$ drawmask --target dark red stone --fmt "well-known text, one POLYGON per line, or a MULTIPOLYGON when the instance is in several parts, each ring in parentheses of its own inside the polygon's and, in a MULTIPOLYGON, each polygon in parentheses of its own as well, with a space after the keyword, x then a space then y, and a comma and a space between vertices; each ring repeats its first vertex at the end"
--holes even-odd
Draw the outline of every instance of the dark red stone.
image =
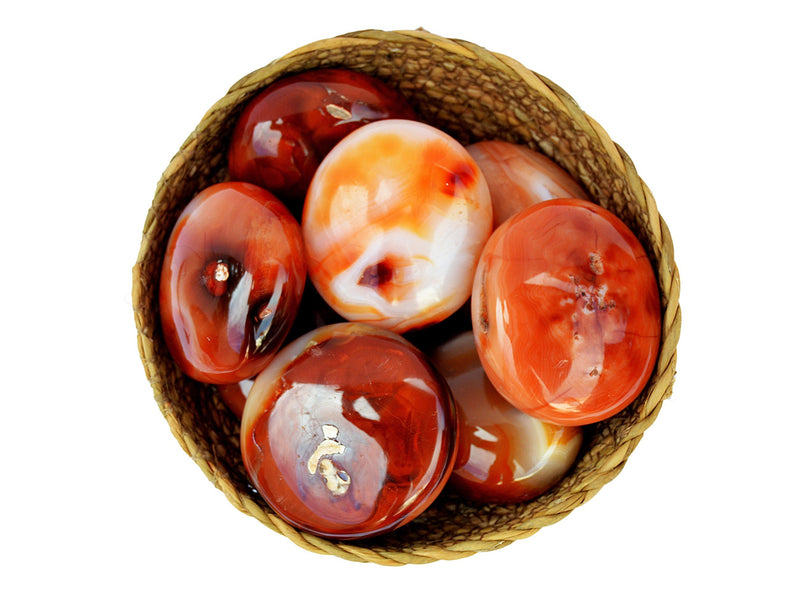
POLYGON ((215 185, 199 193, 187 206, 180 216, 169 240, 160 282, 160 314, 165 341, 174 359, 186 374, 202 382, 217 384, 234 383, 252 377, 263 369, 280 347, 293 323, 304 288, 306 271, 299 225, 282 203, 269 192, 252 184, 235 182, 215 185))
POLYGON ((454 443, 454 408, 448 386, 423 355, 400 336, 360 324, 344 323, 321 328, 293 342, 258 376, 248 398, 242 423, 242 448, 244 463, 253 483, 273 509, 295 527, 330 538, 351 539, 374 536, 401 526, 421 514, 440 492, 452 470, 454 443))
POLYGON ((389 118, 416 119, 416 115, 403 96, 380 80, 357 72, 339 69, 320 69, 293 75, 270 85, 250 102, 236 124, 229 152, 229 169, 231 179, 251 182, 269 189, 288 204, 298 213, 307 188, 319 163, 336 143, 358 127, 370 122, 389 118))

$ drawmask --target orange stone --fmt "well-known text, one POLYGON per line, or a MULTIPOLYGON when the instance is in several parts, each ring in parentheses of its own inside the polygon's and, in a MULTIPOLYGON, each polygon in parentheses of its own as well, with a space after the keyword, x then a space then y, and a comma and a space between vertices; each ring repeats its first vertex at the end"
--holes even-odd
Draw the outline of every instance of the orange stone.
POLYGON ((344 318, 401 333, 438 323, 457 311, 469 299, 477 260, 491 230, 491 201, 485 180, 477 165, 458 141, 430 125, 406 120, 385 120, 364 125, 337 144, 320 165, 309 188, 301 221, 310 280, 328 304, 344 318))
POLYGON ((550 158, 525 146, 497 140, 490 140, 475 143, 467 146, 467 150, 483 172, 489 186, 493 209, 495 227, 523 209, 532 205, 555 198, 576 198, 588 200, 588 196, 578 182, 550 158))
POLYGON ((300 226, 281 202, 269 192, 252 184, 231 182, 214 185, 200 192, 181 213, 169 240, 161 274, 159 299, 163 334, 170 353, 183 371, 198 381, 215 384, 231 384, 252 377, 264 368, 280 347, 292 326, 304 289, 306 272, 300 226))
POLYGON ((255 487, 277 514, 296 527, 328 538, 353 539, 378 535, 408 523, 428 507, 442 489, 452 469, 455 440, 454 407, 448 385, 423 354, 398 335, 361 324, 343 323, 317 329, 289 344, 257 378, 248 396, 242 423, 241 444, 244 464, 255 487))
POLYGON ((467 331, 440 346, 431 355, 432 362, 445 377, 452 391, 458 414, 458 444, 455 465, 448 486, 469 499, 484 502, 520 502, 532 499, 548 490, 562 478, 573 464, 579 451, 583 434, 582 427, 571 427, 549 424, 526 414, 515 408, 499 394, 486 377, 476 350, 473 332, 467 331))
POLYGON ((489 239, 480 260, 473 287, 472 320, 480 359, 492 384, 512 405, 535 417, 555 424, 584 425, 610 417, 631 403, 644 388, 654 367, 660 343, 661 316, 658 286, 648 257, 635 235, 612 213, 592 203, 574 199, 553 199, 528 208, 502 224, 489 239))

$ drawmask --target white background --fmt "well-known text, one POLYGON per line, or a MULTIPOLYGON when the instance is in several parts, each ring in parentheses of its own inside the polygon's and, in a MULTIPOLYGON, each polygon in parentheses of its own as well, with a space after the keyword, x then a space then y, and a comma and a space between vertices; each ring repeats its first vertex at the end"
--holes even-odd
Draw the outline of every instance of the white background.
POLYGON ((785 2, 514 2, 497 0, 446 7, 432 2, 236 2, 76 2, 13 2, 0 10, 0 198, 3 405, 0 417, 0 593, 9 594, 83 593, 88 594, 262 594, 290 590, 355 594, 464 593, 668 594, 725 593, 798 594, 798 470, 800 250, 797 240, 799 107, 796 21, 785 2), (453 562, 388 569, 309 553, 236 511, 182 452, 157 409, 138 357, 130 294, 131 276, 146 213, 162 170, 204 113, 238 78, 305 43, 360 29, 413 29, 421 26, 438 35, 466 39, 516 59, 561 85, 630 154, 672 231, 682 280, 683 325, 674 393, 619 477, 566 519, 506 548, 453 562))

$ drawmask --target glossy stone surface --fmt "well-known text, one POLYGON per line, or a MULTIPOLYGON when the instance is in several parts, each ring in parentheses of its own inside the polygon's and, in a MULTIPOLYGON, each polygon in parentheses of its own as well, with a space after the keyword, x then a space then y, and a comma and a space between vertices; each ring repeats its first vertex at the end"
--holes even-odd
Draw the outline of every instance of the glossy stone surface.
POLYGON ((309 183, 319 163, 335 144, 352 131, 366 123, 387 118, 416 119, 415 114, 406 100, 395 90, 379 80, 357 72, 338 69, 320 69, 293 75, 270 85, 250 102, 236 124, 229 151, 229 168, 231 179, 251 182, 267 188, 289 204, 302 201, 309 183))
POLYGON ((505 222, 493 233, 482 255, 473 288, 472 317, 478 352, 488 377, 501 394, 516 407, 537 418, 557 424, 584 425, 606 418, 626 407, 644 388, 652 371, 659 349, 661 321, 659 292, 650 262, 639 241, 617 217, 598 206, 581 200, 555 199, 530 207, 505 222))
POLYGON ((266 365, 279 348, 292 325, 304 288, 306 271, 299 225, 282 203, 266 190, 247 183, 222 183, 203 190, 186 207, 180 216, 169 239, 160 281, 160 310, 163 334, 170 353, 184 372, 198 381, 216 384, 234 383, 252 377, 266 365))
POLYGON ((431 355, 432 362, 445 377, 452 391, 458 414, 458 445, 454 469, 449 481, 449 487, 469 499, 484 502, 512 503, 530 500, 547 491, 563 477, 575 461, 581 445, 583 433, 582 427, 569 427, 543 422, 516 409, 496 391, 486 376, 479 360, 472 331, 468 331, 441 345, 431 355))
POLYGON ((575 198, 589 200, 588 196, 578 182, 574 179, 562 168, 548 157, 525 146, 497 140, 490 140, 475 143, 467 146, 467 150, 484 173, 489 187, 492 200, 495 227, 523 209, 543 201, 555 198, 575 198))
POLYGON ((368 323, 400 333, 440 321, 459 309, 469 297, 477 260, 491 230, 491 202, 486 182, 474 161, 457 141, 431 126, 413 121, 389 120, 364 125, 337 145, 321 164, 308 191, 302 223, 307 252, 309 276, 322 297, 345 319, 368 323))
POLYGON ((344 323, 317 329, 287 346, 257 378, 248 398, 243 417, 241 441, 244 463, 253 483, 274 511, 294 526, 330 538, 353 539, 377 535, 401 526, 419 515, 441 491, 452 469, 455 442, 454 409, 448 386, 423 355, 399 336, 365 325, 344 323))

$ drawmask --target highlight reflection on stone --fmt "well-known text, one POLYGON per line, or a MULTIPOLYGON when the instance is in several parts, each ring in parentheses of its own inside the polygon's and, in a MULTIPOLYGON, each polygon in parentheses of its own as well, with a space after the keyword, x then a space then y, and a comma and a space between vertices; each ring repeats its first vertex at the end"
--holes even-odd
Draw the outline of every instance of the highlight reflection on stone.
POLYGON ((276 513, 298 528, 330 538, 353 539, 377 535, 401 526, 418 516, 438 496, 452 469, 455 440, 454 406, 447 384, 422 353, 398 335, 362 324, 342 323, 317 329, 287 345, 257 378, 248 397, 243 417, 241 440, 244 463, 252 482, 276 513))
POLYGON ((583 432, 581 427, 569 427, 543 422, 516 409, 495 390, 484 373, 475 347, 474 334, 470 331, 460 335, 440 346, 431 355, 432 362, 445 377, 452 391, 458 414, 459 428, 455 467, 449 481, 449 486, 469 499, 485 502, 522 502, 532 499, 548 490, 562 478, 573 464, 580 448, 583 432))
POLYGON ((303 291, 306 273, 300 227, 284 205, 269 192, 252 184, 230 182, 214 185, 200 192, 186 207, 180 216, 169 239, 160 282, 160 310, 163 334, 171 354, 184 373, 199 381, 214 384, 234 383, 253 376, 261 370, 279 348, 292 325, 303 291))
POLYGON ((474 283, 472 305, 473 327, 480 359, 493 386, 516 407, 533 416, 556 424, 584 425, 612 416, 633 401, 646 385, 656 361, 660 340, 661 317, 659 291, 649 259, 633 233, 615 215, 589 202, 572 199, 555 199, 530 207, 505 222, 494 232, 483 252, 474 283))
POLYGON ((270 190, 299 213, 309 183, 319 163, 335 144, 355 129, 369 122, 390 118, 416 119, 413 110, 402 95, 378 79, 357 72, 340 69, 318 69, 287 77, 270 85, 249 103, 236 125, 229 151, 230 178, 254 183, 270 190))
POLYGON ((489 187, 492 200, 495 228, 513 215, 525 208, 540 202, 555 198, 575 198, 589 200, 588 196, 579 184, 564 170, 548 157, 525 146, 497 140, 490 140, 475 143, 467 146, 467 150, 484 173, 489 187))
POLYGON ((464 148, 447 134, 425 124, 402 120, 388 120, 364 125, 337 145, 321 164, 308 191, 302 222, 310 278, 324 299, 346 319, 368 323, 400 333, 443 320, 469 299, 476 262, 491 230, 491 201, 484 177, 464 148))

